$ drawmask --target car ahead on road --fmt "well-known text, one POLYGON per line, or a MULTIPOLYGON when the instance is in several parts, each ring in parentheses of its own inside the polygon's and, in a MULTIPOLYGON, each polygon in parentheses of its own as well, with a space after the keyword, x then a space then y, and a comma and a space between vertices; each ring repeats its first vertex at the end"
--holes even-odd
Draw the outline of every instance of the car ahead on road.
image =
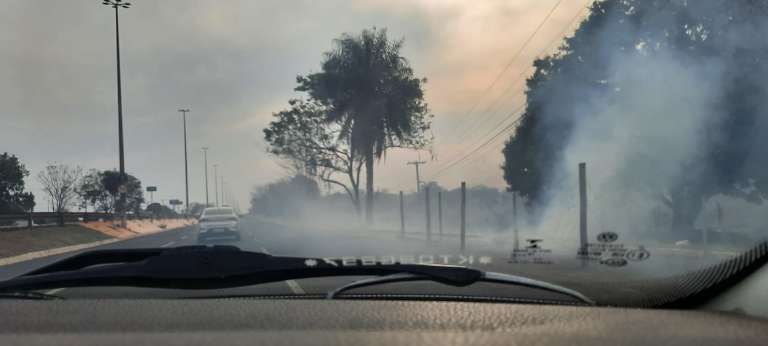
POLYGON ((204 209, 198 221, 198 235, 197 237, 198 243, 204 243, 210 240, 219 239, 233 239, 237 241, 241 239, 239 224, 239 218, 233 208, 229 207, 215 207, 204 209))

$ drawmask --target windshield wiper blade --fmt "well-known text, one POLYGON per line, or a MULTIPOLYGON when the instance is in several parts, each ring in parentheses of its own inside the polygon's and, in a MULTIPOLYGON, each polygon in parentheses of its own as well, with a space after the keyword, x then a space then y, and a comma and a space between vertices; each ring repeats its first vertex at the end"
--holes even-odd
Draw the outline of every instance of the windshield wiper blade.
POLYGON ((427 280, 455 286, 466 286, 480 281, 508 283, 548 290, 572 296, 590 304, 595 303, 575 291, 559 286, 527 278, 487 272, 464 267, 439 265, 388 263, 369 263, 358 260, 353 263, 321 258, 284 257, 255 252, 243 251, 233 246, 187 246, 174 248, 118 249, 95 250, 79 254, 0 283, 0 292, 72 287, 117 286, 183 289, 221 289, 297 279, 334 276, 381 276, 378 281, 365 281, 343 287, 330 294, 331 298, 342 291, 353 288, 390 281, 427 280))
MULTIPOLYGON (((576 290, 550 283, 525 277, 501 273, 491 272, 481 272, 481 275, 476 282, 485 282, 507 284, 529 287, 557 293, 569 296, 575 298, 588 305, 597 305, 594 301, 576 290)), ((409 273, 398 273, 384 276, 358 280, 337 288, 325 294, 327 299, 334 299, 340 294, 349 290, 364 287, 388 283, 414 281, 431 280, 431 278, 426 276, 409 273)))
POLYGON ((481 272, 461 267, 413 264, 364 264, 359 261, 354 265, 337 260, 274 256, 262 253, 245 251, 233 246, 189 246, 173 248, 126 249, 96 250, 82 253, 8 280, 0 282, 0 292, 71 287, 115 286, 188 289, 220 289, 296 279, 330 276, 378 276, 404 272, 426 276, 433 280, 447 284, 462 286, 473 283, 481 276, 481 272))
POLYGON ((62 300, 66 298, 60 296, 44 293, 32 291, 7 291, 5 292, 0 292, 0 299, 11 299, 34 300, 62 300))

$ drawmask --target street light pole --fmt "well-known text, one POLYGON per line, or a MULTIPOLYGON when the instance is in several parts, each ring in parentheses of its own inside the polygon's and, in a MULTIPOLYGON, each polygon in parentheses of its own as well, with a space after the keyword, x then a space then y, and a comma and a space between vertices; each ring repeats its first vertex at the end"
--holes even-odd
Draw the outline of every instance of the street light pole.
POLYGON ((204 154, 204 165, 205 171, 204 175, 205 181, 205 199, 206 203, 205 208, 209 207, 208 185, 208 181, 207 160, 207 153, 208 147, 203 147, 201 148, 204 154))
POLYGON ((123 129, 122 106, 121 81, 120 56, 119 31, 119 8, 128 9, 131 4, 122 0, 104 0, 101 4, 109 6, 115 9, 116 60, 117 82, 118 121, 119 153, 119 164, 121 189, 120 190, 120 200, 118 213, 121 215, 121 226, 126 228, 126 212, 125 210, 126 194, 122 185, 126 183, 126 178, 124 160, 124 144, 123 129))
POLYGON ((188 172, 188 167, 187 146, 187 142, 186 119, 186 113, 190 111, 189 109, 179 109, 178 111, 182 113, 183 117, 183 122, 184 154, 184 159, 185 181, 185 214, 189 214, 189 195, 188 172))
POLYGON ((219 202, 218 183, 218 174, 217 172, 218 164, 215 164, 213 165, 214 169, 214 176, 215 196, 215 206, 217 207, 219 206, 219 202))

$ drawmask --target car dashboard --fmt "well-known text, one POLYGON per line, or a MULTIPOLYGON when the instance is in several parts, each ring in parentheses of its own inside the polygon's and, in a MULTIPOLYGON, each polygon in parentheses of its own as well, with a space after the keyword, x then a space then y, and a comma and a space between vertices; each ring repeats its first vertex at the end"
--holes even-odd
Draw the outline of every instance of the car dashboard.
POLYGON ((660 344, 689 345, 750 345, 765 344, 768 340, 768 320, 729 313, 688 310, 666 310, 476 302, 349 299, 329 300, 317 299, 252 298, 110 300, 98 299, 47 301, 0 301, 0 310, 4 311, 0 331, 0 345, 41 345, 66 344, 89 345, 129 345, 152 344, 175 345, 207 345, 211 344, 244 345, 266 344, 271 345, 399 345, 412 344, 425 345, 481 344, 492 345, 637 345, 660 344))

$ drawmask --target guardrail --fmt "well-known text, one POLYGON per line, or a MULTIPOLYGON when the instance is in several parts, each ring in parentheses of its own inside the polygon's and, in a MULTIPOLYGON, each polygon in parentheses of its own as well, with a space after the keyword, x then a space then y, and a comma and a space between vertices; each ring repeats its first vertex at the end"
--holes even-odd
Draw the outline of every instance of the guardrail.
MULTIPOLYGON (((98 221, 113 221, 117 215, 113 213, 97 212, 65 212, 61 213, 53 212, 33 212, 31 213, 14 213, 0 214, 0 228, 21 228, 48 225, 98 221)), ((151 219, 155 217, 152 215, 146 215, 126 214, 128 220, 151 219)), ((184 218, 184 215, 177 215, 175 218, 184 218)), ((175 217, 163 217, 166 218, 173 218, 175 217)))

